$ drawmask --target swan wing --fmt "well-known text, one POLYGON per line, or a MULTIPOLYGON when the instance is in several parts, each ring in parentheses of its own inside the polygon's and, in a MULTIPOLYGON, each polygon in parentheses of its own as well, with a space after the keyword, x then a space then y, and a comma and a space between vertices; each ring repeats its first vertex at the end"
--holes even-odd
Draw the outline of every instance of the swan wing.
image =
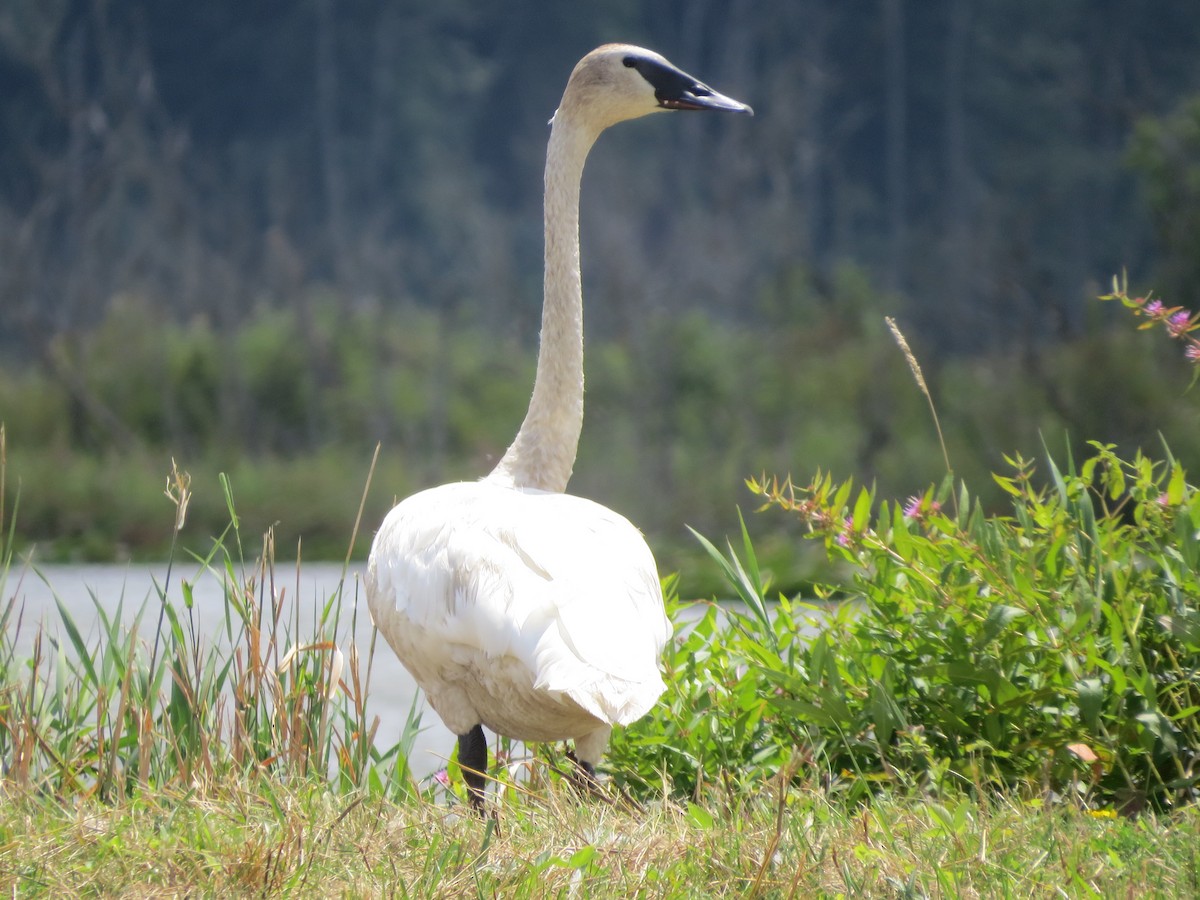
POLYGON ((549 612, 551 622, 535 652, 538 686, 565 691, 579 703, 607 721, 626 724, 645 714, 665 689, 657 666, 671 629, 663 608, 661 588, 653 558, 640 532, 628 520, 598 504, 571 495, 528 492, 526 516, 513 526, 512 536, 526 558, 546 573, 548 594, 539 611, 549 612))
POLYGON ((651 677, 650 670, 657 671, 657 659, 671 631, 664 610, 660 584, 653 557, 640 532, 622 516, 592 501, 566 494, 521 491, 524 512, 505 529, 506 537, 528 566, 541 573, 548 588, 543 607, 554 616, 564 639, 581 660, 614 676, 630 679, 651 677))

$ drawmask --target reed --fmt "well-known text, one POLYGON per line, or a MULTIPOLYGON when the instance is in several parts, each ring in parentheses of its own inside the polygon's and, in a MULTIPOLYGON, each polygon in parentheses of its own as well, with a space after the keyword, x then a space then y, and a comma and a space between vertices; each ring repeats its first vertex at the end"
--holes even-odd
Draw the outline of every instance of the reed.
POLYGON ((895 341, 906 361, 913 376, 918 389, 927 400, 947 474, 952 475, 953 471, 935 402, 925 379, 921 366, 894 318, 886 315, 885 321, 895 341))
MULTIPOLYGON (((298 605, 301 546, 293 574, 277 562, 273 531, 262 534, 260 553, 248 560, 230 483, 224 480, 230 523, 202 557, 185 555, 174 540, 164 580, 127 626, 123 598, 92 596, 97 624, 87 638, 56 592, 57 620, 32 625, 18 599, 23 578, 45 578, 35 564, 12 559, 11 516, 0 504, 0 522, 10 523, 0 563, 0 737, 3 781, 27 791, 61 797, 82 794, 120 802, 145 789, 203 789, 230 775, 316 778, 399 798, 417 790, 407 757, 420 725, 420 715, 412 714, 396 745, 377 750, 378 717, 368 721, 367 700, 375 646, 374 628, 367 648, 356 643, 357 584, 347 578, 349 551, 337 589, 304 621, 298 605), (215 576, 222 584, 222 602, 218 610, 199 610, 192 594, 197 577, 215 576), (17 652, 27 629, 33 629, 27 656, 17 652), (201 617, 219 617, 219 629, 201 628, 201 617), (191 580, 178 574, 188 564, 196 567, 191 580)), ((190 478, 173 465, 165 493, 174 508, 167 525, 176 536, 185 522, 191 495, 190 478)), ((4 434, 0 427, 0 500, 3 496, 4 434)))

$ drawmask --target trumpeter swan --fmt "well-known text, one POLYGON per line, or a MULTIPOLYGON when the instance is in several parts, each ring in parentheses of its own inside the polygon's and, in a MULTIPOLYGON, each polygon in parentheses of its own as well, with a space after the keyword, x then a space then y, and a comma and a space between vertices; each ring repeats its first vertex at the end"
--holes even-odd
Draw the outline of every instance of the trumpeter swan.
POLYGON ((417 493, 390 510, 374 540, 364 584, 372 619, 448 728, 459 737, 459 757, 473 807, 483 808, 487 751, 482 727, 523 742, 574 739, 576 763, 591 778, 614 725, 632 722, 647 712, 665 688, 657 664, 670 633, 654 559, 640 532, 624 517, 594 502, 564 493, 574 464, 583 415, 582 304, 578 225, 580 180, 586 156, 602 129, 658 110, 720 110, 751 113, 750 107, 716 92, 648 49, 611 43, 586 55, 573 70, 551 125, 545 173, 544 217, 545 237, 544 307, 536 375, 528 412, 514 441, 493 471, 480 482, 447 484, 417 493))

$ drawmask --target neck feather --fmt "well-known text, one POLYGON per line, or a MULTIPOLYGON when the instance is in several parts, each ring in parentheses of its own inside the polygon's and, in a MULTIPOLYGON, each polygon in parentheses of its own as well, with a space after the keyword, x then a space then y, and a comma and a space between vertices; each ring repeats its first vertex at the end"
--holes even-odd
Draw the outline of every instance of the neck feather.
POLYGON ((528 411, 516 438, 487 480, 494 482, 557 492, 565 490, 573 469, 583 417, 583 318, 579 239, 579 194, 584 161, 598 133, 560 110, 553 122, 547 155, 544 202, 545 258, 542 324, 536 376, 528 411))

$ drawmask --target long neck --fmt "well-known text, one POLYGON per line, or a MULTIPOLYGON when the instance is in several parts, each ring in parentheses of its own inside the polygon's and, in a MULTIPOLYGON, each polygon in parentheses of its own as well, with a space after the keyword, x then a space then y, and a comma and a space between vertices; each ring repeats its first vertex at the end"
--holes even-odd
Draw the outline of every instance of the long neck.
POLYGON ((539 354, 533 391, 526 417, 513 442, 487 481, 559 492, 565 490, 573 469, 583 417, 583 317, 579 241, 579 194, 584 161, 599 132, 582 125, 561 109, 554 119, 549 142, 545 175, 544 214, 545 244, 544 296, 539 354))

